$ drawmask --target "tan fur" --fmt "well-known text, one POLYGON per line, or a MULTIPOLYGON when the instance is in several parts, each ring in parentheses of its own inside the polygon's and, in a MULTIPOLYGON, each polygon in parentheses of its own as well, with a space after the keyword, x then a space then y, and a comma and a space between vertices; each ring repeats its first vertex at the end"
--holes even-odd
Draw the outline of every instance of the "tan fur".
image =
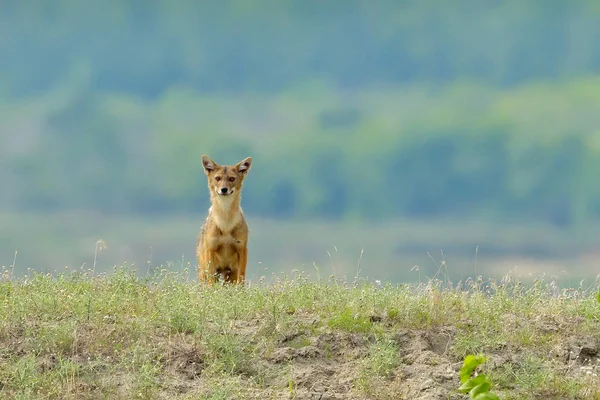
POLYGON ((247 257, 248 227, 241 208, 241 194, 243 181, 250 169, 252 162, 252 158, 248 157, 237 164, 220 166, 204 154, 202 160, 204 171, 207 177, 211 203, 206 220, 197 239, 196 250, 198 261, 198 278, 201 283, 211 285, 222 275, 225 282, 243 284, 245 280, 247 257), (227 194, 221 193, 225 189, 227 194))

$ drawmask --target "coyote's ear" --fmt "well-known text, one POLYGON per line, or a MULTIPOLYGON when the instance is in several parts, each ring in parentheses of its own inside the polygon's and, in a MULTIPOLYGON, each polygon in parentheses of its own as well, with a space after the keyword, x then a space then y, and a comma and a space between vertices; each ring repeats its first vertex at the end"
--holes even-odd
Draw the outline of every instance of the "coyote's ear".
POLYGON ((251 167, 252 163, 252 157, 248 157, 236 164, 236 168, 239 173, 246 174, 248 173, 251 167))
POLYGON ((215 169, 215 168, 219 166, 211 159, 206 155, 202 155, 202 157, 201 157, 204 170, 206 174, 207 174, 215 169))

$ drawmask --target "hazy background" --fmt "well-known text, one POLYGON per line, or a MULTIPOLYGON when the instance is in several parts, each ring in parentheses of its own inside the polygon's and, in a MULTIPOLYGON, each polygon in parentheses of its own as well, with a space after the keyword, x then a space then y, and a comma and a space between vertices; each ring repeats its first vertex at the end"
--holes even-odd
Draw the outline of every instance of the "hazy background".
POLYGON ((249 279, 297 269, 316 274, 359 275, 392 282, 413 281, 435 275, 444 259, 452 281, 479 274, 502 276, 517 267, 518 273, 558 276, 566 285, 582 278, 594 279, 599 270, 600 172, 600 2, 593 0, 464 1, 332 0, 265 1, 31 0, 2 0, 0 6, 0 265, 11 266, 17 249, 15 273, 92 267, 97 240, 103 239, 108 246, 96 257, 98 271, 133 262, 141 272, 160 266, 177 269, 195 265, 195 240, 208 208, 208 194, 199 156, 208 154, 219 163, 234 163, 249 155, 255 159, 244 189, 243 206, 251 225, 249 279))

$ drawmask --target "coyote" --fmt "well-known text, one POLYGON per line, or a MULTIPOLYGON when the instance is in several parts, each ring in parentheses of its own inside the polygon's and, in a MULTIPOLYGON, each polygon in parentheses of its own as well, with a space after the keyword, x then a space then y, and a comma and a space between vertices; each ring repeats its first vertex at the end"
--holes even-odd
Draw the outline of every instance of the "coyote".
POLYGON ((251 168, 252 158, 248 157, 234 165, 219 165, 207 156, 202 154, 202 160, 204 171, 207 177, 211 203, 206 220, 198 236, 196 244, 196 253, 198 260, 198 278, 200 282, 211 286, 221 275, 225 283, 233 283, 244 284, 247 260, 248 227, 240 206, 243 181, 251 168))

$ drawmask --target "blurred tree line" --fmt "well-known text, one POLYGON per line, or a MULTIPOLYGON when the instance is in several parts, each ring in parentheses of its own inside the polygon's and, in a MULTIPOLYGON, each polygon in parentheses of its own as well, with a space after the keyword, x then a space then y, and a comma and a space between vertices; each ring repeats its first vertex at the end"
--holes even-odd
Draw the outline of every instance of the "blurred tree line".
POLYGON ((599 22, 600 4, 594 0, 463 1, 459 2, 378 0, 374 2, 355 0, 261 0, 250 3, 245 0, 199 1, 181 0, 176 3, 165 0, 107 0, 100 3, 89 1, 57 0, 52 2, 5 0, 0 4, 0 31, 2 90, 12 94, 37 94, 68 78, 75 66, 84 65, 91 69, 91 90, 123 91, 154 99, 173 85, 184 85, 204 92, 267 91, 275 92, 287 89, 291 84, 317 78, 354 88, 374 83, 402 83, 420 81, 441 84, 465 77, 479 79, 499 85, 517 85, 532 80, 567 77, 600 69, 599 22))
POLYGON ((600 3, 591 0, 478 2, 394 1, 363 2, 350 0, 312 1, 158 1, 52 2, 5 0, 0 7, 0 178, 3 188, 0 204, 4 209, 42 210, 87 209, 127 213, 204 212, 208 196, 199 156, 207 152, 218 162, 233 163, 251 154, 255 160, 244 194, 244 209, 255 215, 294 218, 314 217, 340 219, 455 216, 546 221, 561 226, 580 226, 600 218, 600 185, 594 171, 600 171, 600 79, 594 76, 600 69, 600 3))

